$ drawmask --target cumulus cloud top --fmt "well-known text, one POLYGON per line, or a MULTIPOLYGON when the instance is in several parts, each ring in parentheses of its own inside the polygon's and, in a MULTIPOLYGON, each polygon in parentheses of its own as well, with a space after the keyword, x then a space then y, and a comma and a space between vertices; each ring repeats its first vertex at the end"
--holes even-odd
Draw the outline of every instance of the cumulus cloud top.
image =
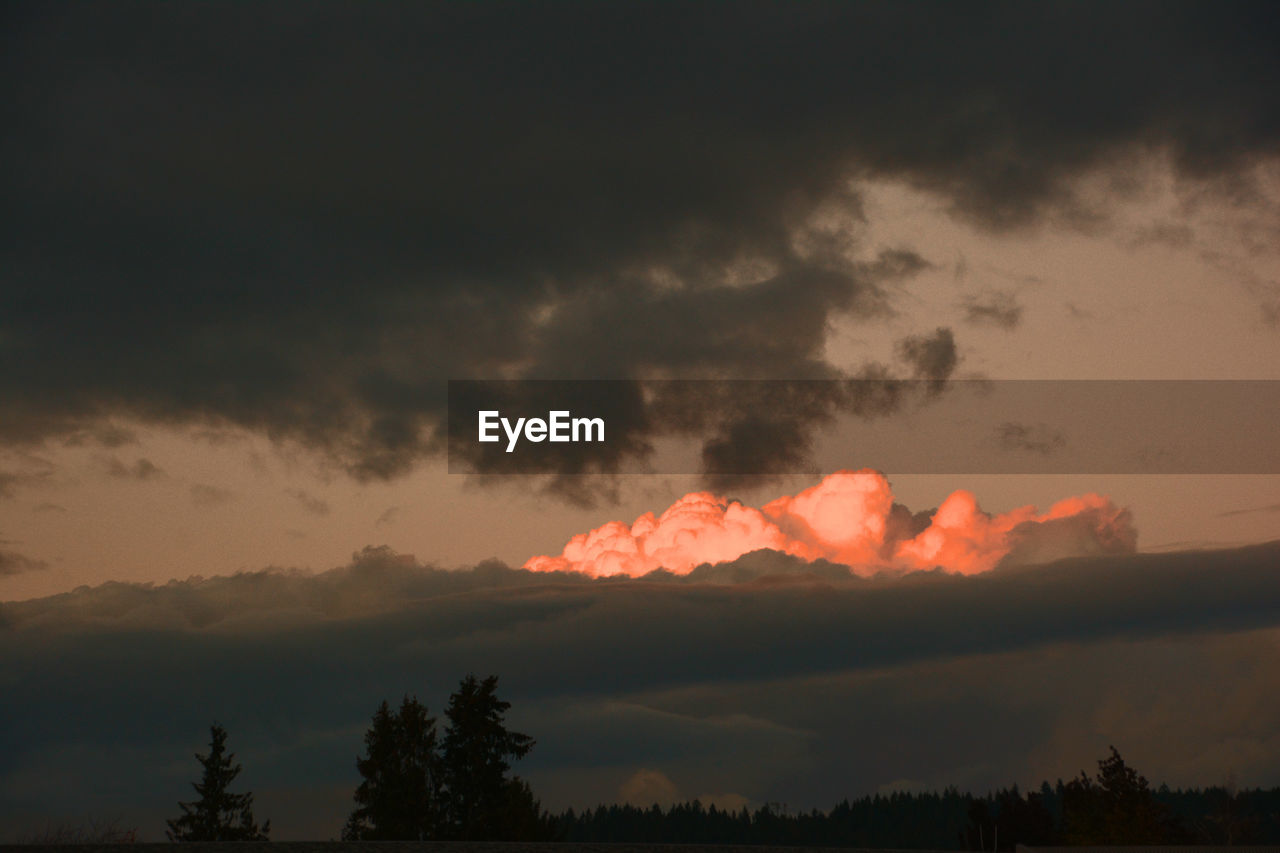
POLYGON ((858 574, 938 568, 964 574, 989 571, 1002 561, 1026 562, 1034 555, 1061 557, 1083 554, 1132 552, 1137 546, 1131 514, 1100 495, 1088 494, 1059 501, 1043 513, 1030 506, 995 515, 982 512, 973 493, 962 490, 952 494, 935 510, 917 515, 894 501, 890 485, 883 473, 866 470, 835 472, 797 495, 780 497, 757 509, 705 491, 686 494, 660 514, 646 513, 629 525, 616 520, 571 538, 560 555, 532 557, 524 566, 535 571, 574 571, 593 576, 640 575, 660 569, 684 575, 703 563, 725 563, 755 550, 770 549, 810 560, 823 560, 843 565, 858 574))

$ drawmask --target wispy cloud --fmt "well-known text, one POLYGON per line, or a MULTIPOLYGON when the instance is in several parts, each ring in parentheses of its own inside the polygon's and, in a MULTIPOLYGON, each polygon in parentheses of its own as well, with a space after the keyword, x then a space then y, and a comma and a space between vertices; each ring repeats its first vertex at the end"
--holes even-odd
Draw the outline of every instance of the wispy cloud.
POLYGON ((1267 513, 1275 513, 1280 512, 1280 503, 1276 503, 1263 506, 1232 510, 1219 513, 1216 517, 1223 518, 1252 514, 1267 513))
POLYGON ((56 469, 54 463, 48 459, 26 451, 18 450, 0 453, 0 458, 5 463, 5 468, 0 470, 0 499, 13 498, 19 489, 49 483, 52 479, 56 469))
POLYGON ((192 501, 196 506, 207 507, 221 505, 233 501, 236 497, 235 493, 227 489, 203 483, 196 483, 190 487, 189 494, 192 501))
POLYGON ((114 449, 124 446, 138 443, 138 438, 134 431, 114 423, 107 422, 91 425, 73 432, 63 438, 63 444, 70 447, 93 445, 109 449, 114 449))
POLYGON ((301 489, 286 490, 286 494, 294 499, 302 509, 313 515, 320 516, 327 516, 331 510, 330 505, 324 500, 301 489))
POLYGON ((962 303, 965 319, 968 323, 976 325, 991 325, 1008 330, 1014 329, 1021 323, 1024 308, 1018 301, 1014 293, 1006 291, 992 291, 984 294, 966 297, 962 303))
POLYGON ((0 550, 0 576, 11 576, 47 568, 47 562, 30 558, 14 551, 0 550))
POLYGON ((1048 456, 1066 447, 1067 443, 1064 433, 1045 424, 1026 424, 1014 422, 1004 422, 997 426, 995 432, 998 444, 1002 449, 1010 451, 1028 451, 1048 456))
POLYGON ((139 458, 130 464, 122 462, 119 458, 112 456, 102 460, 103 469, 110 477, 127 480, 146 481, 158 479, 164 476, 163 470, 146 458, 139 458))

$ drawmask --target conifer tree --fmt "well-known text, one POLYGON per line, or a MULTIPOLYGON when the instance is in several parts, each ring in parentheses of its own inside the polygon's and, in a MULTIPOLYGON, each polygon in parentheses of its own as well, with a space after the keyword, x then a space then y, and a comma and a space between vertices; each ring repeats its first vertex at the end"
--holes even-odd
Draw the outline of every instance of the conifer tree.
POLYGON ((366 756, 357 760, 357 769, 363 778, 354 795, 357 805, 343 829, 343 840, 427 840, 439 837, 442 820, 435 720, 417 699, 405 696, 399 709, 394 712, 384 700, 375 713, 372 726, 365 736, 366 756))
POLYGON ((449 722, 442 744, 442 767, 446 791, 447 827, 450 836, 464 840, 531 840, 547 834, 548 824, 541 818, 539 806, 527 784, 517 777, 508 777, 509 761, 524 757, 534 746, 534 739, 523 733, 508 731, 504 724, 504 715, 511 704, 496 697, 497 676, 490 676, 481 681, 469 674, 450 698, 445 714, 449 722))
POLYGON ((183 814, 177 818, 168 820, 166 834, 170 841, 180 842, 197 841, 269 841, 270 820, 258 827, 252 812, 253 793, 234 794, 227 790, 241 770, 241 765, 234 763, 234 754, 225 753, 227 734, 224 728, 215 723, 210 728, 211 740, 209 754, 195 756, 203 767, 202 780, 192 785, 200 798, 193 802, 178 802, 183 814))
POLYGON ((405 696, 398 711, 382 701, 365 736, 366 755, 357 759, 357 768, 363 779, 355 791, 356 806, 342 832, 343 840, 551 840, 556 828, 542 811, 527 782, 509 775, 510 761, 525 756, 534 745, 532 737, 505 729, 504 714, 511 705, 496 698, 496 675, 481 681, 469 675, 450 698, 446 713, 449 723, 443 738, 437 740, 435 720, 417 700, 405 696))

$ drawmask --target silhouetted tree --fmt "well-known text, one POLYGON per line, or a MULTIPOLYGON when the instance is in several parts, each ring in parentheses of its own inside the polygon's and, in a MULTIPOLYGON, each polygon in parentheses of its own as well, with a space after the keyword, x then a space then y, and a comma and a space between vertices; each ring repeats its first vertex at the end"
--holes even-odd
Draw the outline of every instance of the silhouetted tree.
POLYGON ((509 761, 523 758, 536 743, 527 735, 506 730, 503 717, 511 704, 496 697, 497 676, 490 676, 481 681, 469 674, 450 698, 445 714, 449 721, 443 740, 441 755, 445 796, 447 831, 450 837, 466 840, 533 840, 547 836, 551 823, 540 814, 540 807, 526 784, 517 777, 508 778, 509 761))
POLYGON ((176 842, 211 841, 269 841, 270 821, 266 821, 259 829, 252 812, 253 793, 231 794, 227 788, 243 768, 234 762, 234 755, 225 753, 227 732, 216 722, 211 728, 210 750, 208 754, 195 756, 203 768, 202 780, 192 784, 200 799, 191 803, 178 803, 183 813, 180 817, 168 820, 166 833, 169 839, 176 842))
POLYGON ((1110 757, 1098 761, 1099 769, 1094 783, 1085 773, 1065 786, 1063 793, 1063 830, 1066 841, 1073 844, 1136 845, 1165 843, 1178 835, 1167 819, 1164 808, 1155 799, 1146 779, 1127 765, 1113 745, 1110 757))
POLYGON ((366 757, 357 759, 357 769, 363 778, 354 795, 357 805, 343 829, 343 840, 425 840, 439 837, 444 817, 440 796, 440 778, 435 719, 417 699, 405 696, 398 711, 393 712, 385 700, 375 712, 372 726, 365 735, 366 757))

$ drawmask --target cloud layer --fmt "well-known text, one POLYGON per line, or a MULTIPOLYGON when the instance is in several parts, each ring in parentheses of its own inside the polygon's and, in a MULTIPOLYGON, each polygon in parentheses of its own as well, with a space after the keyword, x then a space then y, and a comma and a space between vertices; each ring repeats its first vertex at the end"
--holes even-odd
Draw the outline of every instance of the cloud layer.
MULTIPOLYGON (((748 5, 726 10, 622 2, 535 9, 509 5, 403 4, 258 7, 142 5, 119 9, 20 3, 6 14, 0 189, 6 199, 0 286, 0 442, 89 435, 108 417, 237 426, 310 446, 364 479, 395 475, 441 447, 445 378, 511 376, 817 377, 855 373, 860 366, 828 363, 824 346, 834 317, 880 317, 893 308, 889 284, 929 263, 908 249, 864 246, 863 209, 850 181, 873 177, 932 191, 958 215, 988 228, 1018 228, 1050 216, 1097 224, 1108 202, 1083 196, 1076 180, 1144 152, 1167 155, 1180 177, 1243 183, 1253 163, 1276 152, 1277 22, 1270 4, 1113 4, 748 5)), ((930 376, 950 365, 944 349, 922 338, 903 352, 930 376)), ((709 451, 750 437, 749 423, 716 439, 709 451)))
POLYGON ((540 742, 523 771, 550 805, 579 807, 612 797, 643 769, 661 774, 685 796, 711 794, 820 806, 906 778, 922 786, 986 786, 1073 775, 1116 742, 1149 777, 1183 784, 1216 782, 1233 768, 1242 784, 1274 784, 1280 776, 1280 718, 1276 714, 1280 544, 1225 551, 1091 557, 964 576, 929 572, 861 580, 843 568, 763 551, 682 577, 660 572, 641 580, 540 574, 492 564, 456 573, 422 567, 385 550, 369 549, 344 568, 318 575, 272 571, 154 586, 115 584, 0 607, 0 671, 6 695, 22 697, 0 709, 0 822, 16 831, 50 817, 122 811, 154 839, 197 768, 188 758, 215 717, 228 728, 251 790, 281 837, 325 838, 338 832, 356 779, 352 761, 377 701, 415 692, 435 711, 465 672, 497 672, 515 724, 540 742))
POLYGON ((1025 563, 1086 554, 1129 553, 1136 549, 1136 535, 1129 513, 1096 493, 1064 499, 1042 514, 1030 506, 993 516, 982 511, 972 493, 962 490, 952 493, 937 509, 915 514, 894 501, 889 482, 879 471, 838 471, 797 495, 780 497, 758 509, 706 492, 694 492, 679 499, 660 515, 646 513, 629 525, 614 521, 572 538, 560 555, 532 557, 524 566, 535 571, 579 572, 593 577, 618 575, 639 576, 661 569, 684 575, 703 563, 725 563, 759 549, 773 550, 811 561, 819 559, 846 566, 858 575, 938 568, 964 575, 989 571, 1002 562, 1025 563))

